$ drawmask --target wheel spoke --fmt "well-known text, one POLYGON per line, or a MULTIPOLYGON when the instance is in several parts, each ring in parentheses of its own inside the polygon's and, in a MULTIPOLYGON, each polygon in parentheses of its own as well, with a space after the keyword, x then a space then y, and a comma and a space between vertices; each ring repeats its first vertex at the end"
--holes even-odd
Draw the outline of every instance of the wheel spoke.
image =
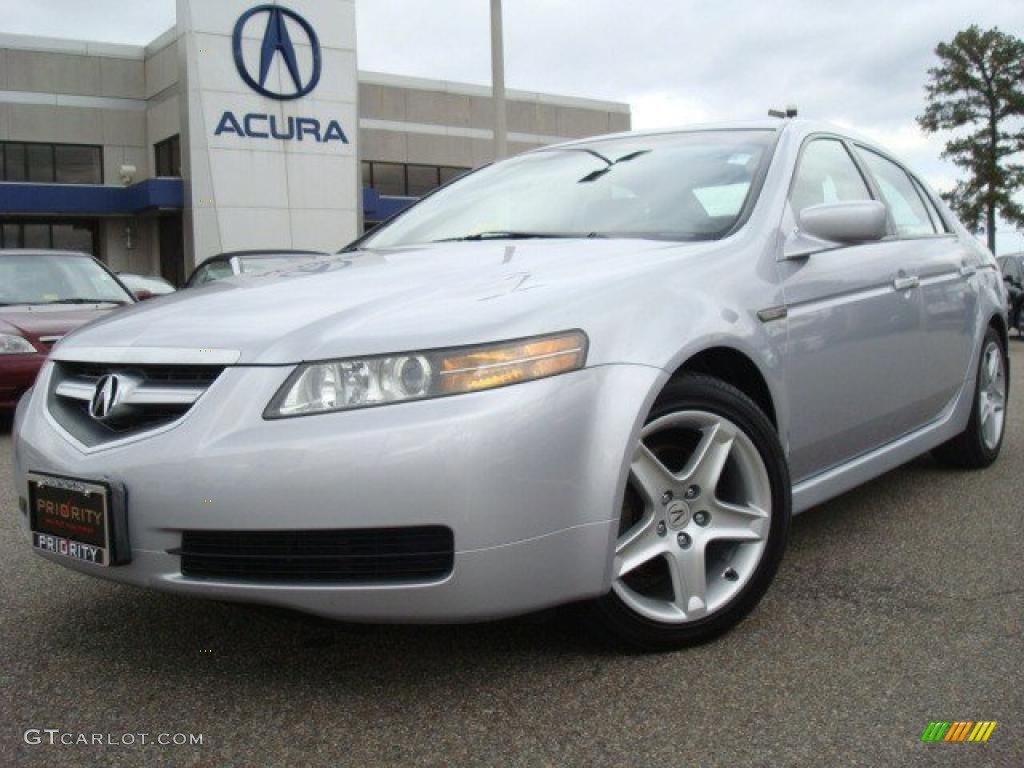
POLYGON ((986 366, 987 380, 989 384, 994 384, 998 378, 999 370, 999 351, 992 346, 989 351, 986 361, 986 366))
POLYGON ((667 560, 672 584, 675 606, 690 619, 706 613, 706 567, 703 545, 696 545, 688 550, 676 550, 668 555, 667 560))
POLYGON ((682 475, 689 482, 693 482, 710 492, 716 488, 727 460, 732 450, 736 434, 731 427, 721 422, 717 422, 704 430, 702 438, 682 475))
POLYGON ((987 393, 983 393, 980 399, 979 406, 979 416, 983 429, 986 429, 991 419, 993 409, 991 400, 987 393))
POLYGON ((711 522, 705 533, 707 540, 760 541, 767 537, 770 520, 767 512, 753 505, 732 504, 716 500, 711 510, 711 522))
POLYGON ((665 491, 674 490, 678 484, 678 480, 650 450, 641 442, 636 450, 631 467, 631 473, 638 487, 643 494, 651 504, 658 504, 665 491))
POLYGON ((644 520, 639 523, 619 541, 616 548, 615 565, 615 577, 620 578, 647 562, 661 555, 665 550, 665 539, 657 535, 655 515, 649 514, 644 520))
POLYGON ((996 405, 989 400, 983 412, 982 421, 982 427, 985 440, 987 445, 994 446, 999 437, 998 433, 1000 424, 999 419, 999 410, 996 405))

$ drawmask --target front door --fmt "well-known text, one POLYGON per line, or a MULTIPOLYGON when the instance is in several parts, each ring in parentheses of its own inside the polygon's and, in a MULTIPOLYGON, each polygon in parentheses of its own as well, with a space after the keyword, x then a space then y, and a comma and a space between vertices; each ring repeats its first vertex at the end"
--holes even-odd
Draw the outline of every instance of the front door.
MULTIPOLYGON (((921 294, 901 260, 898 244, 888 241, 832 249, 780 262, 780 273, 788 315, 788 335, 784 363, 791 418, 788 438, 792 478, 795 483, 879 447, 916 427, 923 417, 918 388, 924 357, 920 349, 922 316, 921 294)), ((821 203, 873 199, 868 185, 843 142, 830 137, 815 138, 804 146, 790 195, 783 231, 792 232, 800 209, 821 203)))

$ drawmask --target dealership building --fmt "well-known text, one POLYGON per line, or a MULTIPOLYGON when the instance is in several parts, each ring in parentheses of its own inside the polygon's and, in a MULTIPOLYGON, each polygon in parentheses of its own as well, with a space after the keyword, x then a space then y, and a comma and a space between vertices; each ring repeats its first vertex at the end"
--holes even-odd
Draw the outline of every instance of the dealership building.
MULTIPOLYGON (((294 0, 264 5, 255 0, 177 0, 177 25, 145 47, 0 34, 0 245, 4 248, 56 248, 90 251, 116 270, 161 275, 178 284, 207 256, 226 251, 274 248, 335 250, 437 186, 493 159, 494 105, 487 87, 361 71, 356 66, 355 0, 294 0)), ((629 105, 511 90, 507 95, 509 152, 516 153, 555 142, 630 129, 629 105)))

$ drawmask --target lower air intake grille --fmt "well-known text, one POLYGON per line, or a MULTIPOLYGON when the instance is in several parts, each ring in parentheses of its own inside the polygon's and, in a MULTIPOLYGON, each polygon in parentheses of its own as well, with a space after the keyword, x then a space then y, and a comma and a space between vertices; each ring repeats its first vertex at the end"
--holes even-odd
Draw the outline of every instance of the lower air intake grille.
POLYGON ((185 577, 269 583, 335 583, 340 584, 409 582, 438 580, 451 573, 454 561, 454 543, 452 530, 441 526, 403 528, 339 530, 246 532, 183 531, 181 548, 169 553, 181 556, 181 572, 185 577))

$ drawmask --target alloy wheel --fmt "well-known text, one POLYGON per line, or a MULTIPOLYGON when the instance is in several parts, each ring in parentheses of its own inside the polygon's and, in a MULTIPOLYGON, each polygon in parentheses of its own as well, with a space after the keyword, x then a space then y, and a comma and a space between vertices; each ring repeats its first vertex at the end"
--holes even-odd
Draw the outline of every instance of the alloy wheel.
POLYGON ((1005 419, 1006 385, 1006 374, 1002 351, 996 342, 988 342, 982 357, 982 367, 978 391, 979 423, 983 442, 990 451, 998 446, 1002 436, 1005 419))
POLYGON ((653 621, 676 624, 693 622, 714 614, 742 590, 755 572, 765 550, 771 524, 771 484, 765 463, 751 439, 732 421, 714 413, 698 410, 685 410, 663 416, 646 425, 634 453, 615 553, 613 591, 632 611, 653 621))

